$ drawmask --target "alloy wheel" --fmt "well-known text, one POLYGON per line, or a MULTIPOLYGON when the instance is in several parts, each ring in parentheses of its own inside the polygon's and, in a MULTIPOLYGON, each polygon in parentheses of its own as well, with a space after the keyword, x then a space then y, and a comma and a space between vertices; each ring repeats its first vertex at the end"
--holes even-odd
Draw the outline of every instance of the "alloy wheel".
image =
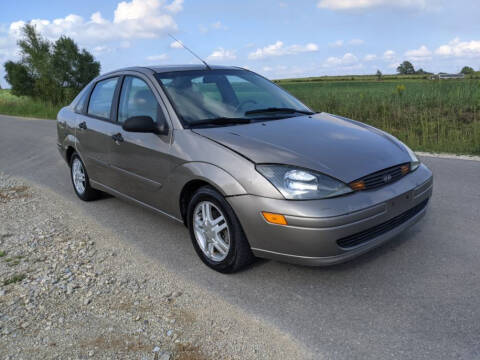
POLYGON ((220 262, 226 258, 230 249, 230 230, 226 219, 223 213, 216 205, 209 201, 201 201, 196 206, 194 210, 193 217, 194 234, 197 242, 204 255, 209 259, 216 262, 220 262))

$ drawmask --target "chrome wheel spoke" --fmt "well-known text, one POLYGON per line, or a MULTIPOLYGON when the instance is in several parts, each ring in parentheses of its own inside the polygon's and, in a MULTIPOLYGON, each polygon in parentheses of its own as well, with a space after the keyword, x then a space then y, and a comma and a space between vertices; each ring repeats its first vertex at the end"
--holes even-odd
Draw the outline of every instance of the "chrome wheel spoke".
POLYGON ((193 214, 194 214, 193 223, 194 234, 199 247, 207 258, 214 261, 221 261, 225 259, 229 252, 230 248, 230 236, 228 224, 225 217, 220 209, 216 205, 209 201, 203 201, 196 205, 193 214))
POLYGON ((207 250, 208 254, 212 257, 214 256, 214 244, 210 242, 209 244, 208 242, 207 250))
POLYGON ((211 204, 206 202, 204 203, 203 204, 203 209, 202 207, 204 221, 210 221, 210 223, 213 219, 212 218, 212 214, 211 209, 212 211, 211 204))
MULTIPOLYGON (((217 235, 222 231, 227 228, 227 223, 225 222, 221 223, 223 224, 219 224, 212 227, 212 231, 214 231, 217 235)), ((222 219, 223 220, 224 220, 223 216, 222 219)))
POLYGON ((219 236, 217 236, 215 243, 215 247, 222 255, 226 255, 228 252, 229 248, 229 244, 228 244, 219 236))

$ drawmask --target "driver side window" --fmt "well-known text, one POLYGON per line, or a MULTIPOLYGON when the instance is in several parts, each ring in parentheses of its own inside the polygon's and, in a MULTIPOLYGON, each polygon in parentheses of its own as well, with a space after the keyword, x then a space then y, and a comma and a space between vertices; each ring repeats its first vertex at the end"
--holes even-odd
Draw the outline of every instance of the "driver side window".
POLYGON ((123 124, 128 118, 136 116, 150 116, 156 124, 160 123, 164 121, 164 116, 161 108, 152 91, 145 81, 144 81, 139 78, 131 76, 126 76, 122 85, 118 111, 118 123, 123 124))

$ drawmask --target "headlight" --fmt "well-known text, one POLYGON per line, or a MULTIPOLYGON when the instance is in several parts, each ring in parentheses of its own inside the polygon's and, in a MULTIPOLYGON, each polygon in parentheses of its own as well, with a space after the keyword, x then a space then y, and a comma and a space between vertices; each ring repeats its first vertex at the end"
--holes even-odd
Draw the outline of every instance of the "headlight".
POLYGON ((255 168, 274 185, 282 194, 287 199, 296 200, 319 199, 327 198, 341 195, 354 191, 349 187, 340 181, 328 176, 314 171, 306 170, 284 165, 259 165, 255 168))
POLYGON ((420 161, 418 159, 416 155, 408 146, 403 143, 402 143, 409 155, 411 159, 410 166, 410 171, 413 171, 417 169, 420 165, 420 161))

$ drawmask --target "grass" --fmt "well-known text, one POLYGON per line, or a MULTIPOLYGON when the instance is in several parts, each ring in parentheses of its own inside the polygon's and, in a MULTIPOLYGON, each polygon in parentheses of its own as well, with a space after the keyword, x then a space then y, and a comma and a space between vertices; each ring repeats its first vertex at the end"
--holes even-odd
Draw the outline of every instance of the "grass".
POLYGON ((24 274, 16 274, 11 277, 5 280, 4 279, 3 285, 6 286, 10 284, 21 282, 27 276, 24 274))
POLYGON ((63 105, 54 105, 37 100, 32 99, 28 97, 18 97, 11 94, 10 90, 2 89, 0 92, 0 114, 48 119, 55 119, 58 112, 63 105))
POLYGON ((2 257, 6 256, 7 252, 6 254, 6 251, 0 250, 0 257, 2 257))
POLYGON ((20 262, 24 257, 25 256, 17 255, 19 256, 10 257, 12 258, 6 258, 4 261, 8 264, 6 265, 12 267, 18 265, 20 262))
POLYGON ((444 152, 459 154, 480 154, 480 81, 475 79, 434 81, 416 77, 377 81, 372 78, 361 77, 353 80, 327 81, 323 78, 316 80, 312 78, 308 81, 303 80, 280 80, 276 82, 316 111, 323 111, 344 116, 367 123, 393 134, 415 150, 421 151, 444 152))

